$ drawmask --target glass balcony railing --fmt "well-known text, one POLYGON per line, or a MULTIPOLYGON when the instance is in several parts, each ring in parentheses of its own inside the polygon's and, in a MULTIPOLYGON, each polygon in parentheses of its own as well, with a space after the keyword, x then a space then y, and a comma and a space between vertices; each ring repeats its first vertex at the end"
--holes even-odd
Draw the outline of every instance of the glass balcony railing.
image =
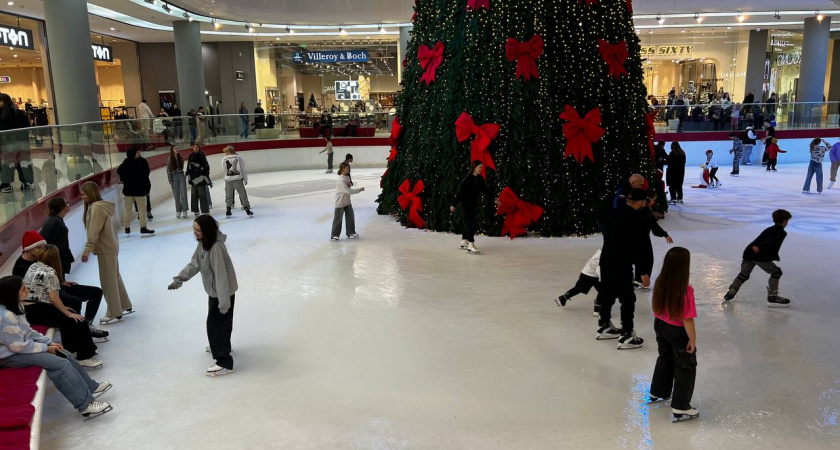
POLYGON ((726 102, 713 102, 684 105, 663 105, 651 106, 650 110, 655 113, 655 124, 657 133, 676 132, 737 131, 752 127, 757 130, 764 129, 764 121, 768 122, 778 130, 840 128, 840 102, 792 103, 763 103, 745 104, 726 102))
POLYGON ((332 113, 332 127, 329 132, 321 127, 321 114, 229 115, 203 116, 203 128, 191 117, 162 117, 151 119, 131 119, 68 125, 34 127, 0 131, 0 228, 9 219, 57 190, 95 174, 118 167, 124 158, 126 150, 133 147, 141 148, 145 158, 168 153, 170 145, 175 145, 180 149, 186 149, 197 140, 204 145, 221 145, 272 139, 296 139, 326 135, 354 137, 388 137, 393 114, 385 113, 332 113))

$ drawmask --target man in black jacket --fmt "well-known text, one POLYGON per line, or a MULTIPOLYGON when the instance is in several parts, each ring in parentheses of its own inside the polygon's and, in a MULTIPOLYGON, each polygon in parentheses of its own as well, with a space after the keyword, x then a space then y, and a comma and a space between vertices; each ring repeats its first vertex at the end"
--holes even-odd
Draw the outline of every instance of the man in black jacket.
POLYGON ((601 288, 595 301, 600 307, 599 327, 596 336, 598 340, 619 338, 618 349, 631 349, 640 348, 643 344, 643 339, 636 336, 634 329, 635 296, 633 280, 634 276, 633 272, 634 266, 641 276, 644 287, 650 286, 650 275, 653 263, 653 255, 648 245, 650 225, 640 210, 646 205, 647 195, 644 190, 637 188, 628 193, 626 204, 621 204, 606 221, 603 237, 604 241, 600 262, 601 274, 601 288), (611 309, 617 297, 621 305, 621 314, 622 330, 616 329, 611 322, 611 309))
POLYGON ((124 203, 123 225, 127 235, 131 232, 130 224, 133 214, 132 205, 135 201, 138 206, 140 213, 138 214, 141 228, 141 235, 151 235, 155 232, 147 228, 147 215, 145 214, 147 202, 146 196, 149 195, 151 189, 150 174, 150 168, 148 163, 140 154, 139 150, 135 147, 128 150, 126 158, 118 167, 117 172, 121 179, 123 185, 124 203))
POLYGON ((774 225, 766 229, 744 249, 740 273, 733 281, 724 297, 724 303, 733 299, 743 284, 748 280, 753 269, 756 265, 770 275, 768 286, 768 307, 785 308, 790 307, 790 300, 779 295, 779 280, 782 275, 782 271, 773 261, 780 261, 779 250, 787 234, 784 229, 792 217, 791 213, 782 209, 773 212, 772 216, 774 225))

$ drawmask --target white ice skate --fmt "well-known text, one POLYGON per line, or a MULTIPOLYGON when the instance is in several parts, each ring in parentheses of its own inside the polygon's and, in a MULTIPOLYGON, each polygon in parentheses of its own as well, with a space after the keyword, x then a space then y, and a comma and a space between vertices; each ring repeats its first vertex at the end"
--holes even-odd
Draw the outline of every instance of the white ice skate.
POLYGON ((113 409, 109 403, 103 402, 93 401, 83 410, 81 412, 86 421, 102 415, 109 412, 113 409))
POLYGON ((686 410, 680 410, 672 408, 672 423, 682 422, 690 420, 696 419, 700 416, 700 411, 691 407, 686 410))
POLYGON ((472 254, 479 254, 480 252, 480 250, 476 247, 474 243, 470 242, 469 242, 467 247, 467 251, 472 254))
POLYGON ((466 250, 468 247, 469 242, 465 239, 462 239, 460 243, 460 249, 466 250))

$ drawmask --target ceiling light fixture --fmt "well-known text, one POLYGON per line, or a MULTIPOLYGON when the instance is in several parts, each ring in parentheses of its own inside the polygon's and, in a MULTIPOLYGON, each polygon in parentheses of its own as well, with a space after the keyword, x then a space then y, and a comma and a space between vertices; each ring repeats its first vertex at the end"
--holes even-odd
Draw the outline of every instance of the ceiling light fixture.
POLYGON ((818 11, 814 14, 816 14, 816 17, 817 21, 821 22, 824 18, 825 16, 818 11))
POLYGON ((6 4, 9 6, 13 6, 14 4, 14 2, 12 1, 10 1, 6 4))
POLYGON ((703 18, 698 14, 700 13, 695 13, 694 18, 697 24, 701 23, 703 20, 703 18))
POLYGON ((660 16, 662 15, 657 14, 656 19, 656 20, 660 25, 664 23, 664 19, 660 16))
POLYGON ((114 27, 110 27, 111 32, 112 31, 116 31, 116 29, 114 27))
POLYGON ((779 11, 776 11, 774 16, 776 20, 781 20, 781 16, 779 11))
POLYGON ((167 13, 171 13, 171 9, 167 3, 163 3, 161 7, 161 9, 167 12, 167 13))
POLYGON ((739 22, 743 22, 746 20, 746 16, 741 12, 740 11, 737 17, 737 18, 739 22))
POLYGON ((383 26, 381 25, 378 27, 379 31, 380 34, 384 34, 386 32, 383 26))
POLYGON ((343 27, 339 27, 339 31, 341 35, 347 35, 348 33, 343 27))
POLYGON ((191 16, 187 13, 183 13, 183 17, 189 21, 191 22, 193 20, 191 16))

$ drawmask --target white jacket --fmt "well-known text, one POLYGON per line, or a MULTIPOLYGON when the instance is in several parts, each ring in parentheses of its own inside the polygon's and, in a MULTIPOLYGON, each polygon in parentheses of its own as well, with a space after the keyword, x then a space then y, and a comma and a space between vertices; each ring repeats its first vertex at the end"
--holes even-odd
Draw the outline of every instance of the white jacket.
POLYGON ((601 251, 600 248, 590 259, 581 271, 582 274, 600 279, 600 267, 599 263, 600 259, 601 251))
POLYGON ((225 181, 232 181, 243 180, 246 185, 248 181, 247 172, 245 168, 244 162, 240 156, 235 154, 227 156, 222 159, 222 167, 225 181))
POLYGON ((153 118, 154 116, 151 109, 150 108, 146 103, 141 103, 138 107, 137 112, 138 118, 153 118))
POLYGON ((342 208, 351 205, 350 195, 361 193, 361 188, 352 188, 351 185, 350 177, 346 175, 341 175, 337 183, 335 198, 335 208, 342 208))

